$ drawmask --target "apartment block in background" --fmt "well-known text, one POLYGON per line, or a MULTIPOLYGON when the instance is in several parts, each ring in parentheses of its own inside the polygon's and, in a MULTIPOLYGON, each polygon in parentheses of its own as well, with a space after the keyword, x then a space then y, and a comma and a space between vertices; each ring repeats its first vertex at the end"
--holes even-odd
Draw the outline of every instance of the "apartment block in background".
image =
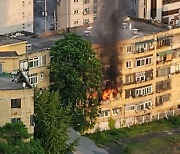
POLYGON ((120 37, 120 40, 107 47, 99 44, 94 44, 93 48, 96 52, 102 63, 103 79, 103 85, 102 98, 99 115, 96 126, 102 130, 109 129, 109 119, 112 118, 115 122, 115 127, 117 128, 126 126, 127 127, 137 124, 141 124, 155 119, 166 118, 170 116, 179 115, 180 113, 180 46, 180 28, 172 29, 156 24, 148 22, 143 19, 129 18, 128 16, 123 23, 124 27, 121 32, 125 35, 120 37))
POLYGON ((180 25, 180 0, 139 0, 138 3, 138 16, 139 18, 152 19, 158 20, 160 22, 173 25, 180 25))
POLYGON ((18 31, 25 30, 23 31, 33 32, 33 0, 20 0, 16 1, 12 0, 1 0, 0 3, 0 34, 4 34, 18 31))
POLYGON ((91 24, 96 20, 97 20, 97 15, 99 10, 98 6, 100 3, 100 1, 98 0, 61 0, 61 1, 59 0, 57 8, 57 29, 60 30, 68 28, 78 27, 81 26, 91 24))

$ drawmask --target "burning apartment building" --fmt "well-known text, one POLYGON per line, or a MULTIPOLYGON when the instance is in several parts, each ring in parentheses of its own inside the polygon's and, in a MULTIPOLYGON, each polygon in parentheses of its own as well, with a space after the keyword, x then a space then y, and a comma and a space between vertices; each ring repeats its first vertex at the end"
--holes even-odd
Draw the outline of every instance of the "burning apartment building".
POLYGON ((103 79, 102 97, 99 115, 95 128, 99 127, 102 130, 109 129, 109 119, 112 118, 115 122, 115 128, 128 127, 132 125, 139 124, 153 120, 180 114, 180 84, 180 44, 178 40, 180 39, 180 28, 172 29, 163 25, 155 23, 149 20, 129 17, 125 17, 121 8, 123 7, 122 1, 113 1, 115 2, 110 4, 105 0, 104 7, 104 13, 102 10, 102 15, 106 13, 106 19, 102 18, 100 22, 96 24, 91 34, 92 39, 96 42, 92 47, 96 52, 102 63, 103 79))

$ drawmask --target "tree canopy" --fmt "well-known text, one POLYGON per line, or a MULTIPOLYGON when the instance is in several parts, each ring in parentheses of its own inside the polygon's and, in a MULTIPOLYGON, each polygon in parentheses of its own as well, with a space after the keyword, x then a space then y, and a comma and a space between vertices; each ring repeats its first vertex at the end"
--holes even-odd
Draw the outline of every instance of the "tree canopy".
POLYGON ((73 118, 72 123, 75 129, 82 132, 86 130, 94 125, 97 114, 97 110, 99 105, 98 95, 100 91, 101 79, 101 65, 100 61, 96 57, 95 52, 92 50, 90 42, 85 40, 79 36, 73 33, 65 35, 63 39, 58 40, 52 48, 51 51, 51 61, 50 65, 51 75, 51 79, 53 83, 52 88, 58 90, 62 100, 64 106, 71 106, 71 113, 73 118))
POLYGON ((67 141, 69 138, 68 134, 67 136, 68 131, 70 118, 67 114, 67 109, 64 109, 61 105, 61 100, 59 99, 59 95, 58 93, 53 91, 49 93, 49 90, 46 90, 42 91, 36 91, 35 94, 35 124, 36 122, 35 129, 35 133, 34 131, 35 138, 39 139, 41 142, 41 144, 47 154, 65 154, 73 150, 74 146, 74 143, 70 144, 67 144, 67 141))
POLYGON ((1 127, 0 128, 0 153, 3 154, 26 154, 44 154, 44 151, 40 144, 40 142, 31 138, 32 136, 28 133, 27 129, 23 123, 7 123, 7 124, 1 127))

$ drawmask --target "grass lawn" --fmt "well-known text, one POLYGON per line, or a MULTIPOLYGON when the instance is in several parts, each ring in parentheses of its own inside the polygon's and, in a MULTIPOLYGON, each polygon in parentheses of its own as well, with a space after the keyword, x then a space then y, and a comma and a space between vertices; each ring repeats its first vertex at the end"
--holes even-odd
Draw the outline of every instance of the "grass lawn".
POLYGON ((150 139, 150 140, 144 142, 134 143, 130 143, 126 145, 125 144, 124 152, 122 153, 133 154, 179 154, 180 152, 180 136, 178 135, 173 135, 175 136, 171 136, 159 138, 150 139))
POLYGON ((172 117, 167 120, 168 119, 162 119, 158 121, 148 122, 150 123, 145 123, 141 125, 137 125, 133 126, 130 128, 126 128, 114 129, 100 132, 100 131, 95 132, 97 133, 90 134, 86 134, 86 136, 90 138, 98 145, 102 145, 114 140, 123 138, 130 137, 139 136, 148 133, 156 132, 161 131, 169 130, 180 127, 180 116, 175 116, 177 117, 172 117))

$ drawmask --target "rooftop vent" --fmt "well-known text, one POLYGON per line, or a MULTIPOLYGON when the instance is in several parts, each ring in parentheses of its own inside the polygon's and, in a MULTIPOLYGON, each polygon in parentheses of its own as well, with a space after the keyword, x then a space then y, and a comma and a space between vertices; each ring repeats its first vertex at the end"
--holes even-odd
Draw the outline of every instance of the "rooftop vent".
POLYGON ((127 28, 128 24, 129 23, 124 22, 123 25, 124 28, 127 28))
POLYGON ((123 20, 126 21, 130 21, 130 17, 127 17, 123 20))
POLYGON ((27 44, 26 47, 27 51, 28 50, 32 49, 32 44, 27 44))
POLYGON ((132 30, 133 34, 135 34, 136 35, 138 31, 138 29, 137 28, 133 28, 132 30))
POLYGON ((89 30, 85 30, 84 32, 86 36, 89 36, 91 33, 91 31, 89 30))
POLYGON ((132 23, 129 23, 129 30, 132 30, 132 23))

